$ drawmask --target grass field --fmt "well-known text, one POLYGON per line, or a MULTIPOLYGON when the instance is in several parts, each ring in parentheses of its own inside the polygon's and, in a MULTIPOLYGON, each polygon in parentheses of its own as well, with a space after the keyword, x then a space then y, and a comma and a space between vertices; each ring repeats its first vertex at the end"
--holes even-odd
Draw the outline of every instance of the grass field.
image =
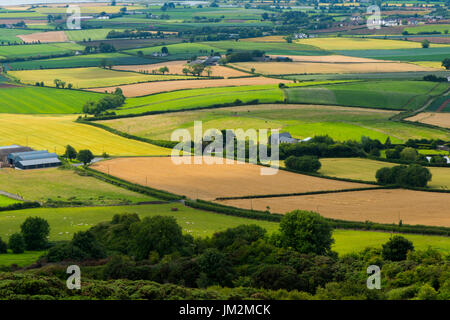
POLYGON ((360 191, 300 196, 235 200, 219 201, 224 204, 248 209, 252 207, 256 210, 265 211, 268 206, 272 213, 285 213, 297 209, 315 211, 326 217, 354 221, 367 221, 398 224, 401 219, 403 224, 416 225, 450 226, 450 209, 448 205, 449 195, 445 193, 417 191, 398 189, 387 190, 379 189, 380 190, 360 191))
POLYGON ((446 31, 444 30, 450 31, 450 25, 448 24, 436 24, 432 25, 427 25, 412 27, 403 29, 405 30, 409 33, 414 34, 416 34, 420 32, 430 32, 437 31, 443 33, 446 31))
POLYGON ((185 90, 127 99, 124 106, 116 111, 117 114, 138 114, 150 111, 171 110, 180 110, 185 109, 207 107, 216 104, 231 103, 238 99, 245 103, 256 99, 263 103, 272 103, 277 101, 282 102, 284 99, 283 91, 276 85, 265 85, 263 86, 250 86, 230 87, 212 88, 185 90))
POLYGON ((120 119, 101 121, 105 125, 110 126, 120 131, 147 138, 169 140, 173 130, 180 128, 189 129, 192 135, 194 120, 202 121, 204 130, 212 128, 223 129, 236 129, 241 128, 246 130, 250 128, 261 129, 278 129, 289 132, 295 137, 302 139, 316 135, 323 135, 327 134, 336 140, 343 141, 351 139, 359 141, 363 135, 379 140, 383 142, 389 137, 393 143, 403 142, 413 137, 417 138, 424 137, 448 140, 450 137, 449 133, 439 130, 390 121, 389 118, 396 114, 396 111, 363 108, 316 105, 267 104, 224 108, 209 110, 200 110, 120 119))
MULTIPOLYGON (((29 216, 39 216, 48 220, 51 228, 50 241, 65 240, 70 240, 75 232, 89 229, 93 225, 103 221, 109 221, 114 214, 137 213, 142 218, 155 215, 174 216, 182 227, 184 233, 189 233, 195 236, 211 236, 213 233, 243 224, 256 224, 266 229, 269 234, 278 229, 278 223, 255 220, 223 215, 201 211, 185 207, 179 204, 155 205, 131 206, 73 208, 39 209, 22 210, 0 214, 0 236, 6 241, 12 233, 18 231, 21 223, 29 216), (175 213, 170 209, 174 207, 179 208, 175 213)), ((344 254, 362 250, 367 247, 377 247, 381 249, 381 245, 389 240, 390 233, 346 230, 334 230, 333 235, 335 242, 332 249, 340 254, 344 254)), ((431 247, 446 253, 450 251, 450 237, 413 235, 405 234, 403 236, 414 242, 415 249, 425 249, 431 247)), ((36 261, 38 257, 46 252, 41 251, 36 252, 26 252, 22 254, 0 254, 0 265, 10 265, 14 263, 20 266, 27 266, 36 261)))
POLYGON ((450 87, 447 83, 438 83, 419 81, 368 81, 349 84, 338 84, 321 87, 307 88, 293 88, 286 90, 288 102, 293 103, 310 103, 329 104, 350 106, 371 107, 373 108, 414 110, 420 107, 432 96, 441 94, 450 87))
POLYGON ((67 90, 38 87, 13 86, 9 87, 0 87, 0 99, 2 103, 0 107, 0 113, 41 114, 39 113, 56 114, 81 113, 84 104, 88 101, 96 101, 102 98, 104 95, 97 93, 84 92, 73 90, 67 90))
POLYGON ((406 120, 411 121, 415 121, 423 123, 429 124, 446 128, 450 128, 450 113, 440 113, 424 112, 426 113, 421 113, 409 118, 405 119, 406 120))
POLYGON ((246 163, 222 164, 197 164, 193 162, 202 158, 184 157, 188 160, 192 160, 192 164, 175 164, 170 157, 141 158, 121 158, 95 163, 92 168, 135 183, 150 186, 154 188, 193 198, 212 200, 221 197, 227 197, 253 195, 285 193, 299 193, 323 190, 329 190, 350 189, 364 187, 371 187, 371 185, 359 184, 319 178, 283 171, 279 171, 273 175, 261 175, 261 166, 246 163), (170 177, 178 177, 173 179, 170 177))
POLYGON ((13 70, 47 69, 64 68, 99 67, 103 59, 112 64, 113 65, 124 65, 148 63, 148 59, 116 52, 117 53, 105 53, 84 55, 80 55, 58 58, 24 61, 9 63, 8 66, 13 70))
POLYGON ((302 74, 319 74, 342 73, 372 73, 395 72, 406 72, 431 71, 436 70, 431 67, 414 65, 415 64, 387 62, 389 63, 339 63, 301 62, 241 62, 232 64, 231 65, 239 69, 250 72, 254 68, 256 73, 259 73, 267 75, 302 74))
POLYGON ((67 84, 71 83, 76 88, 88 88, 112 86, 126 84, 142 82, 182 79, 194 79, 196 77, 176 75, 147 75, 131 72, 125 72, 99 68, 72 68, 68 69, 57 69, 37 70, 15 71, 10 71, 9 73, 20 80, 21 82, 29 84, 34 84, 38 81, 44 81, 45 85, 50 86, 54 86, 53 80, 58 79, 66 82, 67 84))
POLYGON ((56 44, 40 44, 24 45, 4 46, 0 46, 0 56, 7 58, 25 58, 46 56, 53 55, 58 55, 67 54, 78 50, 82 51, 84 48, 83 46, 72 43, 58 43, 56 44))
POLYGON ((424 67, 438 69, 446 70, 445 67, 442 66, 442 62, 440 61, 415 61, 414 64, 424 67))
MULTIPOLYGON (((320 161, 322 165, 319 173, 329 176, 354 179, 368 181, 376 181, 375 175, 377 170, 384 167, 391 167, 398 164, 395 164, 367 159, 355 158, 322 158, 320 161)), ((437 189, 450 189, 450 168, 430 167, 428 168, 432 174, 432 181, 428 183, 428 186, 437 189)))
POLYGON ((0 43, 7 44, 8 42, 11 43, 20 43, 24 42, 18 37, 16 36, 32 33, 36 31, 27 30, 15 29, 10 29, 0 28, 0 43))
MULTIPOLYGON (((310 45, 318 47, 324 50, 334 51, 337 50, 385 50, 400 49, 421 48, 421 44, 419 43, 409 41, 365 38, 341 38, 337 37, 335 38, 313 38, 297 40, 298 43, 310 45)), ((432 45, 432 47, 438 47, 443 45, 432 45)))
POLYGON ((75 123, 77 116, 48 116, 26 115, 0 114, 0 145, 8 145, 17 144, 29 146, 35 149, 45 149, 62 155, 65 151, 65 147, 68 143, 78 150, 89 149, 96 155, 101 155, 104 151, 110 155, 169 155, 171 150, 152 145, 147 143, 126 139, 108 132, 104 130, 87 125, 75 123))
MULTIPOLYGON (((20 202, 20 201, 4 196, 0 194, 0 207, 5 207, 13 204, 16 203, 20 202)), ((1 191, 6 191, 4 187, 3 189, 3 184, 2 187, 1 191)))
POLYGON ((114 29, 110 29, 107 28, 103 29, 97 29, 75 30, 71 30, 65 31, 65 33, 70 41, 74 41, 78 42, 87 41, 90 39, 93 41, 98 40, 104 40, 109 32, 113 30, 114 29))
MULTIPOLYGON (((367 49, 355 48, 355 50, 346 50, 342 49, 336 50, 336 53, 344 55, 367 58, 387 60, 404 61, 441 61, 447 57, 449 53, 449 47, 435 44, 426 49, 417 47, 408 49, 398 49, 380 50, 380 48, 376 49, 367 49)), ((407 43, 415 43, 419 46, 422 45, 418 42, 404 42, 407 43)), ((388 40, 378 40, 381 41, 388 41, 388 40)), ((392 41, 396 40, 389 40, 392 41)))
MULTIPOLYGON (((19 195, 26 200, 31 201, 48 202, 49 200, 66 202, 73 201, 80 202, 84 205, 106 205, 125 204, 149 201, 153 201, 157 199, 151 197, 132 192, 87 176, 80 176, 73 170, 53 168, 27 171, 22 171, 4 168, 0 170, 0 190, 19 195)), ((0 196, 0 207, 4 206, 2 201, 3 197, 0 196)), ((12 204, 14 200, 8 198, 12 204)))
MULTIPOLYGON (((232 87, 230 86, 238 87, 243 86, 266 85, 284 83, 291 83, 291 80, 284 80, 262 77, 252 77, 248 78, 229 79, 185 80, 166 81, 154 82, 150 82, 118 86, 126 97, 139 97, 162 92, 166 92, 189 89, 195 89, 219 87, 232 87)), ((109 87, 90 89, 90 91, 99 92, 114 92, 117 86, 109 87)))

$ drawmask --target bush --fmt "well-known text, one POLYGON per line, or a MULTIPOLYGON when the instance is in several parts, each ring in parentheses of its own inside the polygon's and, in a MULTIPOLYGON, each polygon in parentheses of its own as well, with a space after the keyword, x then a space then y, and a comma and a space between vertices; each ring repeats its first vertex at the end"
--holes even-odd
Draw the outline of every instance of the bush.
POLYGON ((22 253, 25 251, 26 247, 25 240, 22 234, 18 233, 12 234, 9 240, 9 248, 16 254, 22 253))
POLYGON ((378 183, 386 185, 389 184, 395 184, 400 186, 411 187, 426 187, 428 182, 432 179, 432 175, 428 169, 416 164, 406 166, 405 165, 395 166, 391 168, 387 167, 381 168, 376 172, 376 178, 378 183))
POLYGON ((21 226, 21 232, 23 236, 26 246, 26 250, 41 250, 46 248, 48 244, 48 240, 47 238, 50 232, 50 227, 48 223, 45 219, 38 217, 28 217, 25 221, 21 226))
POLYGON ((321 164, 317 157, 311 156, 302 156, 300 157, 290 156, 285 160, 285 164, 287 168, 294 170, 306 172, 316 172, 321 168, 321 164))
POLYGON ((414 247, 411 241, 401 236, 396 235, 386 243, 382 245, 382 255, 383 259, 387 260, 396 261, 400 261, 405 260, 409 251, 413 251, 414 247))

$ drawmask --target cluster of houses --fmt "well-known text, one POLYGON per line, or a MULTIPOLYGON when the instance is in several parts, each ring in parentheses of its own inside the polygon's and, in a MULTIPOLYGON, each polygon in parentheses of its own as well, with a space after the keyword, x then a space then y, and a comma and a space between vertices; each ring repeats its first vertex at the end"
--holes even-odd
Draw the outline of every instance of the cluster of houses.
POLYGON ((57 153, 50 153, 46 150, 42 150, 36 151, 28 147, 21 146, 17 145, 12 145, 8 146, 0 146, 0 167, 10 167, 22 170, 44 168, 61 166, 61 162, 58 158, 57 153))

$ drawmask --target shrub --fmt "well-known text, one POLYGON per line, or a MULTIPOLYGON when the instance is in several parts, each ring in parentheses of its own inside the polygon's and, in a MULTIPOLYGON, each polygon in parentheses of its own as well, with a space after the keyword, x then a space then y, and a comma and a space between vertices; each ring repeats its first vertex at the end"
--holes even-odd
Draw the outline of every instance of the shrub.
POLYGON ((387 260, 396 261, 400 261, 405 260, 409 251, 413 251, 414 247, 411 241, 401 236, 396 235, 386 243, 382 245, 382 255, 383 259, 387 260))
POLYGON ((7 246, 6 242, 4 242, 1 238, 0 236, 0 254, 3 253, 7 253, 7 246))
POLYGON ((286 167, 290 169, 295 170, 306 172, 316 172, 321 168, 321 164, 317 157, 311 156, 300 156, 302 157, 289 156, 285 161, 285 163, 286 167))
POLYGON ((403 165, 395 166, 391 168, 387 167, 381 168, 376 172, 376 178, 378 183, 386 185, 387 184, 394 184, 407 187, 426 187, 427 183, 432 179, 432 175, 428 169, 416 164, 407 166, 403 165))
POLYGON ((22 234, 18 233, 12 234, 9 240, 9 248, 16 254, 22 253, 25 251, 26 247, 25 240, 22 234))

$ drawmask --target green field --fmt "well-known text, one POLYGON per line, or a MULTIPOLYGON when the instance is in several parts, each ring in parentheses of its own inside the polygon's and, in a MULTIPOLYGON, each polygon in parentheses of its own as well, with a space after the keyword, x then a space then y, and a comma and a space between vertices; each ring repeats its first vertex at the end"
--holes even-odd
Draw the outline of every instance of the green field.
POLYGON ((414 110, 420 107, 432 96, 439 95, 446 91, 450 86, 446 83, 441 83, 437 84, 432 82, 418 81, 369 81, 349 84, 337 84, 320 87, 306 88, 291 88, 286 90, 288 103, 312 103, 376 108, 400 110, 414 110))
MULTIPOLYGON (((363 135, 379 140, 383 142, 389 137, 393 143, 403 142, 411 138, 439 138, 447 141, 450 137, 450 133, 444 131, 397 122, 389 121, 389 118, 396 114, 395 111, 364 108, 312 105, 290 105, 280 104, 268 105, 257 105, 181 112, 111 120, 100 122, 120 131, 147 138, 169 140, 172 132, 178 128, 184 128, 192 130, 194 121, 202 121, 203 129, 215 128, 220 129, 235 129, 239 128, 246 129, 252 128, 259 129, 279 129, 283 131, 287 131, 296 138, 305 138, 317 135, 328 135, 337 140, 342 141, 351 139, 359 141, 363 135)), ((157 97, 161 95, 156 95, 151 97, 157 97)), ((168 101, 163 105, 168 105, 168 101)))
POLYGON ((232 87, 210 88, 177 91, 127 99, 124 106, 116 111, 117 114, 138 114, 151 111, 172 110, 180 110, 185 109, 207 107, 216 104, 231 103, 238 99, 244 102, 251 101, 257 99, 261 102, 271 103, 277 101, 283 101, 284 97, 283 92, 275 85, 264 85, 260 86, 248 86, 232 87))
POLYGON ((113 30, 114 29, 109 29, 105 28, 107 29, 97 29, 75 30, 71 30, 65 31, 66 34, 69 40, 79 42, 93 40, 91 41, 100 40, 104 40, 109 32, 113 30))
MULTIPOLYGON (((40 216, 48 221, 51 229, 50 236, 50 241, 70 240, 75 232, 86 230, 100 222, 111 220, 114 214, 137 213, 141 218, 158 215, 175 217, 185 233, 191 234, 196 237, 210 236, 214 233, 243 224, 256 224, 266 229, 269 234, 278 229, 278 223, 242 218, 218 214, 192 209, 179 204, 166 204, 160 205, 123 206, 109 207, 59 208, 52 209, 39 208, 0 213, 0 236, 4 239, 8 239, 11 234, 19 231, 21 223, 29 216, 40 216), (176 207, 179 211, 170 211, 176 207)), ((367 247, 379 247, 389 240, 390 233, 346 230, 334 230, 335 243, 332 249, 340 254, 344 254, 362 250, 367 247)), ((416 249, 425 249, 430 246, 442 252, 450 252, 450 237, 412 235, 406 234, 405 237, 413 241, 416 249)), ((0 255, 0 265, 20 262, 24 265, 31 263, 40 256, 43 252, 36 252, 23 255, 0 255)))
POLYGON ((0 99, 2 103, 0 106, 0 113, 10 113, 33 114, 46 113, 48 114, 81 113, 84 104, 88 101, 94 101, 98 100, 104 96, 103 94, 90 92, 85 92, 73 90, 67 90, 37 87, 31 87, 20 86, 12 87, 0 88, 0 99))
MULTIPOLYGON (((384 167, 392 167, 398 164, 359 158, 322 158, 320 161, 322 166, 319 173, 329 176, 368 181, 376 181, 375 175, 377 170, 384 167)), ((429 187, 439 189, 450 189, 450 168, 430 167, 427 169, 429 169, 432 174, 432 180, 428 184, 429 187)))
POLYGON ((98 67, 102 61, 104 59, 113 65, 121 65, 144 64, 153 63, 153 61, 148 59, 143 58, 127 54, 119 53, 101 53, 99 54, 79 55, 59 58, 24 61, 9 63, 8 66, 12 70, 46 69, 61 68, 69 68, 92 67, 98 67))
POLYGON ((435 24, 433 25, 426 25, 411 27, 405 28, 406 31, 411 34, 416 34, 420 32, 431 32, 436 31, 440 32, 444 35, 445 30, 450 31, 450 24, 435 24))
MULTIPOLYGON (((25 267, 31 265, 35 262, 36 262, 38 258, 44 254, 45 254, 45 251, 25 251, 24 253, 20 254, 14 254, 10 251, 6 254, 0 254, 0 266, 9 266, 13 264, 15 264, 19 266, 20 267, 25 267)), ((6 239, 2 239, 3 241, 8 240, 6 239)))
POLYGON ((16 35, 23 35, 32 33, 36 32, 35 30, 31 30, 13 29, 8 29, 0 28, 0 41, 1 45, 6 45, 9 43, 23 43, 23 41, 16 35))
MULTIPOLYGON (((23 171, 4 168, 0 172, 0 180, 1 190, 6 191, 10 193, 19 195, 26 200, 31 201, 47 202, 49 201, 74 202, 78 205, 106 205, 125 204, 157 200, 154 198, 126 190, 91 177, 82 176, 78 175, 75 171, 66 169, 51 168, 39 170, 23 171)), ((3 197, 0 196, 0 207, 4 206, 3 201, 3 197)), ((7 198, 13 203, 18 201, 7 198)))
POLYGON ((161 75, 143 74, 132 72, 118 71, 100 68, 71 68, 67 69, 54 69, 38 70, 16 71, 11 71, 8 73, 22 82, 28 84, 34 84, 39 81, 43 81, 46 86, 56 86, 53 82, 56 78, 66 82, 67 84, 71 83, 74 88, 86 88, 105 87, 143 82, 160 81, 184 79, 194 79, 196 78, 191 76, 171 75, 161 75))
POLYGON ((0 46, 0 56, 3 57, 3 60, 7 59, 18 58, 35 58, 56 55, 70 54, 76 51, 81 51, 85 48, 83 46, 72 43, 58 43, 56 44, 40 44, 22 45, 0 46))
MULTIPOLYGON (((4 196, 0 194, 0 207, 5 207, 13 204, 16 203, 20 202, 20 201, 4 196)), ((2 189, 2 191, 7 191, 4 189, 2 189)))
POLYGON ((411 49, 403 49, 381 50, 337 50, 336 53, 351 56, 367 58, 387 60, 406 61, 441 61, 449 56, 450 47, 433 47, 431 44, 431 47, 426 49, 421 48, 411 49))

